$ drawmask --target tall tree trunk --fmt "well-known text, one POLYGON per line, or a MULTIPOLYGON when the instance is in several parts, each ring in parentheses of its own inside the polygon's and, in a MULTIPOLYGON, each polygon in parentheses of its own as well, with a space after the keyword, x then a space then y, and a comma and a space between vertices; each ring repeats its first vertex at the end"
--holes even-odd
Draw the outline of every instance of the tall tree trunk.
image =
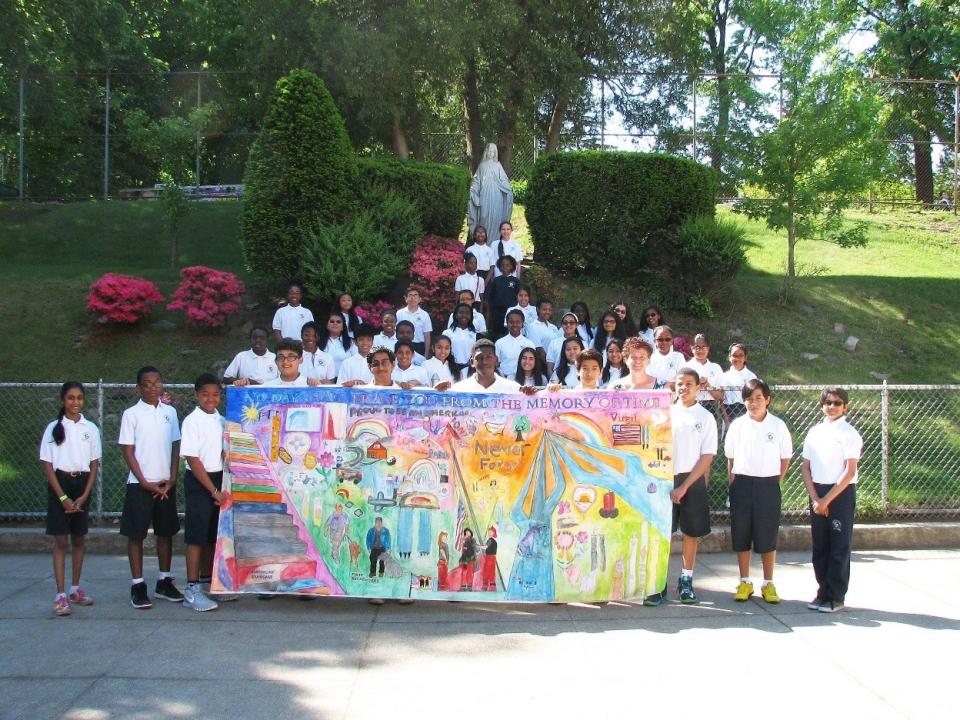
POLYGON ((726 195, 732 194, 731 189, 727 187, 727 178, 723 172, 726 155, 725 151, 730 118, 730 114, 732 99, 727 77, 717 77, 717 123, 715 136, 710 143, 710 151, 711 165, 716 175, 722 193, 726 195))
POLYGON ((464 76, 463 94, 466 148, 466 153, 469 158, 471 173, 475 171, 481 159, 483 150, 482 145, 481 120, 478 85, 478 74, 476 58, 472 56, 467 59, 467 67, 464 76))
POLYGON ((788 203, 788 210, 787 228, 788 238, 788 249, 787 272, 788 277, 793 278, 796 276, 795 260, 795 246, 797 241, 795 224, 792 203, 788 203))
POLYGON ((931 132, 919 128, 912 133, 913 145, 915 180, 915 200, 929 205, 933 204, 934 199, 933 195, 934 191, 933 170, 931 148, 931 132))
POLYGON ((559 147, 561 133, 563 126, 567 109, 569 105, 569 95, 565 92, 561 91, 556 98, 550 118, 547 133, 545 152, 551 152, 556 151, 559 147))
POLYGON ((409 148, 406 136, 401 125, 399 110, 395 110, 393 116, 392 138, 393 144, 393 151, 398 158, 405 160, 409 159, 409 148))

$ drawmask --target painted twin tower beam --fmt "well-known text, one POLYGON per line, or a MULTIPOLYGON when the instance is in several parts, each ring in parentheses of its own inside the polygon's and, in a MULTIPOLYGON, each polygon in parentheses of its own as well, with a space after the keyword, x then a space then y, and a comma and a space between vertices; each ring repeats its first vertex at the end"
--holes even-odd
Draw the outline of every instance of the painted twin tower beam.
POLYGON ((642 598, 665 587, 669 551, 672 479, 669 395, 664 391, 538 393, 530 396, 362 388, 243 388, 228 388, 225 445, 228 450, 212 591, 224 592, 493 601, 601 601, 642 598))

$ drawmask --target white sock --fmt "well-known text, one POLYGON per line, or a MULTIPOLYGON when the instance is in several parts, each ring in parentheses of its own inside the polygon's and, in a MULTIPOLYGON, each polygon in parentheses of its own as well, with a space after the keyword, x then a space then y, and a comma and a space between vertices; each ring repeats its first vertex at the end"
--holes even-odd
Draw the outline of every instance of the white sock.
POLYGON ((59 599, 62 597, 66 597, 66 593, 60 592, 58 592, 55 596, 55 600, 59 599))
POLYGON ((70 588, 69 592, 71 595, 75 593, 80 589, 80 585, 71 585, 70 588))
POLYGON ((162 571, 158 573, 158 580, 161 581, 169 577, 172 578, 173 576, 168 572, 164 572, 162 571))
POLYGON ((688 577, 692 578, 693 576, 693 572, 694 571, 683 568, 681 570, 681 577, 688 577))
POLYGON ((764 579, 762 583, 762 587, 764 587, 773 582, 772 580, 768 580, 764 579))
POLYGON ((131 581, 131 585, 136 585, 145 582, 145 581, 143 577, 140 577, 136 578, 132 578, 131 581))
POLYGON ((744 583, 752 584, 752 581, 750 577, 742 577, 741 576, 740 581, 744 583))

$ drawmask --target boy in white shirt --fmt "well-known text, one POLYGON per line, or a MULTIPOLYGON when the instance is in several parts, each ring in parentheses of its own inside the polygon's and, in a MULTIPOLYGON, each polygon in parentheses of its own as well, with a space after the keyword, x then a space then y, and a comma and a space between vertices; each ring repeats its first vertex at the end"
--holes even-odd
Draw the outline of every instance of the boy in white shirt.
POLYGON ((303 349, 303 361, 301 367, 301 373, 308 378, 308 383, 312 386, 319 384, 333 384, 337 376, 336 364, 333 357, 318 347, 318 326, 312 321, 305 324, 301 330, 301 338, 303 349), (317 382, 309 382, 313 379, 317 382))
POLYGON ((397 311, 396 316, 398 323, 405 320, 411 322, 414 327, 414 335, 413 339, 414 349, 426 358, 430 353, 432 326, 432 321, 428 313, 420 307, 421 298, 419 291, 411 287, 407 291, 405 298, 407 305, 397 311))
POLYGON ((647 373, 672 389, 674 379, 680 367, 684 365, 686 361, 683 354, 673 349, 673 332, 669 326, 661 325, 654 330, 654 344, 655 350, 648 366, 647 373))
POLYGON ((536 320, 525 324, 524 333, 541 351, 541 358, 546 366, 546 351, 551 341, 562 334, 560 329, 551 322, 553 310, 553 301, 546 299, 540 299, 536 306, 537 316, 536 320))
POLYGON ((506 377, 512 377, 516 374, 519 355, 524 348, 536 349, 534 343, 521 334, 524 323, 524 316, 522 310, 511 310, 506 317, 508 333, 496 341, 495 346, 497 355, 500 361, 500 371, 506 377))
MULTIPOLYGON (((679 598, 683 604, 694 604, 700 602, 693 588, 693 577, 699 540, 711 532, 707 488, 707 472, 717 451, 718 440, 717 425, 713 416, 697 402, 697 390, 700 380, 695 370, 685 367, 680 369, 675 379, 675 401, 671 406, 671 425, 673 444, 674 489, 671 493, 673 508, 672 532, 682 532, 682 565, 677 587, 679 598)), ((665 593, 661 593, 657 603, 655 597, 645 599, 644 605, 657 605, 663 602, 665 593)))
POLYGON ((473 293, 475 300, 480 301, 483 295, 485 286, 484 278, 477 273, 477 257, 470 253, 465 252, 463 257, 464 265, 464 272, 459 275, 455 283, 455 291, 458 293, 463 290, 469 290, 473 293))
POLYGON ((128 557, 131 573, 131 604, 138 609, 152 608, 143 576, 143 542, 151 525, 155 534, 160 575, 154 591, 157 596, 172 602, 182 602, 183 596, 175 585, 171 570, 173 538, 181 528, 176 506, 176 485, 179 463, 180 429, 175 408, 161 402, 163 391, 162 377, 156 367, 146 366, 137 371, 137 389, 141 398, 136 405, 123 411, 118 441, 129 471, 119 533, 127 538, 128 557))
POLYGON ((783 421, 767 411, 772 397, 765 381, 755 379, 747 382, 741 392, 747 414, 733 421, 725 435, 724 446, 728 467, 732 547, 737 554, 740 577, 734 600, 747 601, 753 595, 753 584, 749 576, 752 550, 761 555, 763 573, 762 598, 769 603, 778 603, 780 599, 773 583, 773 576, 781 510, 781 484, 787 472, 793 451, 791 435, 783 421))
POLYGON ((411 343, 414 348, 413 364, 419 367, 423 365, 426 359, 421 353, 416 351, 416 344, 413 340, 415 332, 415 328, 412 322, 408 320, 404 320, 397 323, 396 338, 397 336, 397 343, 404 341, 411 343))
POLYGON ((413 363, 414 353, 412 342, 401 340, 397 342, 395 351, 396 365, 392 372, 392 379, 404 389, 411 389, 419 387, 428 387, 430 383, 426 372, 422 366, 418 366, 413 363))
MULTIPOLYGON (((311 384, 307 377, 301 372, 303 349, 301 342, 286 338, 276 346, 276 358, 279 374, 277 378, 263 384, 264 387, 307 387, 311 384)), ((319 381, 313 380, 314 385, 319 381)))
POLYGON ((250 349, 237 354, 225 370, 223 374, 223 384, 229 385, 240 379, 248 380, 250 385, 259 385, 266 381, 277 377, 277 368, 274 354, 268 350, 267 345, 269 334, 265 328, 257 326, 250 331, 250 349))
POLYGON ((820 406, 825 419, 809 431, 803 446, 802 476, 810 499, 812 558, 818 589, 815 599, 808 605, 809 609, 827 613, 835 612, 843 608, 849 583, 852 536, 856 502, 857 468, 863 445, 862 437, 846 420, 848 397, 847 391, 839 387, 828 387, 821 392, 820 406))
MULTIPOLYGON (((475 371, 473 375, 453 385, 452 390, 460 392, 482 393, 486 392, 499 393, 511 393, 521 391, 521 385, 516 382, 503 377, 496 372, 499 362, 496 352, 495 343, 485 338, 476 341, 471 356, 471 364, 475 371)), ((531 386, 527 391, 534 391, 531 386)))
POLYGON ((272 324, 276 342, 286 338, 296 339, 300 337, 300 330, 305 323, 314 320, 312 312, 301 305, 303 293, 302 287, 296 283, 292 283, 288 286, 287 297, 288 304, 280 307, 275 313, 272 324))
POLYGON ((219 508, 222 503, 223 437, 224 421, 218 410, 222 390, 216 377, 206 372, 198 377, 194 385, 198 406, 184 420, 182 425, 181 454, 185 461, 184 484, 186 503, 184 539, 186 545, 187 585, 184 592, 184 605, 200 612, 216 609, 219 605, 204 592, 201 582, 201 565, 206 558, 211 566, 203 568, 205 575, 210 576, 219 520, 219 508))
POLYGON ((368 356, 373 346, 374 338, 374 331, 370 325, 362 323, 355 332, 355 343, 357 347, 357 354, 346 358, 341 365, 336 384, 346 387, 366 384, 372 381, 373 377, 368 364, 368 356))

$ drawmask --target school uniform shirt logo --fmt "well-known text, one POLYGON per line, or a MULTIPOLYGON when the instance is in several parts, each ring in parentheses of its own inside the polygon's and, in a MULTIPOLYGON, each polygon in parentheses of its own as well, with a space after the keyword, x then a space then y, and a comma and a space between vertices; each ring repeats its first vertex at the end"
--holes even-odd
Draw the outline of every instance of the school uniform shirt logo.
POLYGON ((695 428, 697 432, 701 432, 702 430, 702 425, 699 421, 695 424, 695 428))
POLYGON ((169 416, 165 415, 163 417, 163 421, 164 423, 169 425, 170 424, 170 420, 169 416))
POLYGON ((82 436, 82 440, 84 441, 88 441, 90 440, 90 436, 88 432, 84 432, 82 436))
POLYGON ((773 442, 775 437, 774 433, 770 432, 772 433, 768 433, 766 437, 768 443, 769 442, 773 442))

